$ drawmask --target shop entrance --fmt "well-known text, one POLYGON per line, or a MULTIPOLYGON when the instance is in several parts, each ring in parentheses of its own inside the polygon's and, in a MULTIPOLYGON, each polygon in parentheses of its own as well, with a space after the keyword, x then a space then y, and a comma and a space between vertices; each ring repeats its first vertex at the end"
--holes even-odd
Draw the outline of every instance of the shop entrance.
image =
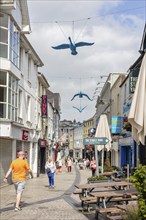
POLYGON ((40 147, 40 173, 45 173, 45 169, 46 157, 46 148, 42 147, 40 147))

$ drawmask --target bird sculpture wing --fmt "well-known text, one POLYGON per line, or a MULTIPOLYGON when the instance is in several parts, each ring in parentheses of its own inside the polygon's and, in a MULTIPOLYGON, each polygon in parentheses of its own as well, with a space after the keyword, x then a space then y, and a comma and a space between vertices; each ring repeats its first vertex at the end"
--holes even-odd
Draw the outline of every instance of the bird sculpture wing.
POLYGON ((76 93, 78 94, 75 94, 71 100, 72 101, 75 97, 80 95, 80 93, 76 93))
POLYGON ((76 47, 89 46, 93 45, 94 43, 83 42, 79 42, 75 44, 76 47))
POLYGON ((72 107, 76 109, 80 112, 82 111, 78 108, 74 106, 72 107))
POLYGON ((87 97, 90 101, 94 101, 91 99, 90 98, 87 94, 86 94, 82 93, 82 95, 87 97))
POLYGON ((88 106, 86 106, 82 108, 81 111, 82 111, 88 106))
POLYGON ((80 108, 78 108, 74 106, 72 107, 76 109, 81 113, 87 106, 84 107, 79 109, 80 108))
POLYGON ((63 44, 56 46, 52 46, 53 49, 58 49, 56 50, 61 49, 66 49, 70 48, 70 45, 68 44, 63 44))

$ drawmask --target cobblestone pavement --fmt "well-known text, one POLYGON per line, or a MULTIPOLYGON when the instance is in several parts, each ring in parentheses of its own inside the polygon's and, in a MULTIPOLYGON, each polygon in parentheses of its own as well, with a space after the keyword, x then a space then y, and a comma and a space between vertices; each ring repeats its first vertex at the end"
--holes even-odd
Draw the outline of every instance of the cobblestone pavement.
POLYGON ((72 172, 68 173, 64 165, 62 173, 55 174, 55 189, 50 190, 47 185, 48 185, 48 180, 46 175, 42 174, 37 178, 27 180, 26 188, 23 194, 22 201, 22 211, 16 212, 14 211, 15 199, 15 193, 13 185, 6 186, 0 189, 0 209, 1 207, 0 216, 0 220, 18 220, 16 219, 23 220, 45 220, 43 219, 52 220, 85 220, 94 219, 94 213, 83 213, 81 210, 81 204, 78 195, 71 194, 75 189, 74 184, 85 183, 87 182, 87 177, 91 176, 91 171, 87 169, 88 170, 79 170, 77 166, 73 167, 72 172))

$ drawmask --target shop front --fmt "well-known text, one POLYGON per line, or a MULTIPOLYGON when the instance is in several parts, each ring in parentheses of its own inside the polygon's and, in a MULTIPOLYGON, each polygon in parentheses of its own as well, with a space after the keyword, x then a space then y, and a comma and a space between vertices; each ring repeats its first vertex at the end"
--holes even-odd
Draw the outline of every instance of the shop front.
POLYGON ((48 144, 46 140, 44 139, 39 139, 38 142, 39 149, 38 158, 38 172, 41 173, 45 173, 45 165, 47 158, 47 148, 48 144))
POLYGON ((126 138, 121 138, 119 139, 120 153, 120 166, 121 168, 126 165, 127 165, 128 163, 130 168, 134 168, 136 165, 136 146, 133 139, 131 138, 133 137, 124 137, 126 138))

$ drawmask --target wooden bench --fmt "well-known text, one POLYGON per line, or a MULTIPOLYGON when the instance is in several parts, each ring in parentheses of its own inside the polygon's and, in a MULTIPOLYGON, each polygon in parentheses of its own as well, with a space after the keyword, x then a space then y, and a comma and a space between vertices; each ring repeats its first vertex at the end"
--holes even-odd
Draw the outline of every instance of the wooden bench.
POLYGON ((77 190, 73 192, 73 194, 81 196, 82 195, 82 191, 81 190, 77 190))
POLYGON ((125 197, 121 197, 117 198, 119 197, 111 199, 110 202, 118 202, 116 203, 121 202, 127 202, 128 203, 130 201, 137 201, 137 196, 133 196, 135 197, 127 197, 123 198, 125 197))
POLYGON ((92 204, 96 204, 96 198, 94 197, 80 197, 81 203, 82 208, 85 209, 85 207, 88 212, 89 210, 89 205, 92 204))
POLYGON ((111 216, 113 214, 118 214, 126 212, 125 211, 121 209, 114 207, 110 207, 112 208, 97 208, 95 214, 95 219, 98 219, 99 214, 105 214, 109 216, 111 216))
POLYGON ((96 201, 96 197, 90 197, 92 196, 88 197, 82 197, 80 198, 82 202, 83 201, 94 201, 92 200, 96 201))
POLYGON ((121 220, 125 219, 126 215, 123 214, 122 216, 120 215, 111 216, 107 215, 107 220, 121 220))

